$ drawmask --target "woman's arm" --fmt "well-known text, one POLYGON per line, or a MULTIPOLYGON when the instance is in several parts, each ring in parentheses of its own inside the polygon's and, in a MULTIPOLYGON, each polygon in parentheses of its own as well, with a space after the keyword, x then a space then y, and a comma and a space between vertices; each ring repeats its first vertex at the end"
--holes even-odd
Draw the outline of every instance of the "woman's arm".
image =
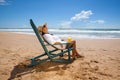
POLYGON ((53 43, 56 44, 61 44, 63 43, 57 42, 53 43))

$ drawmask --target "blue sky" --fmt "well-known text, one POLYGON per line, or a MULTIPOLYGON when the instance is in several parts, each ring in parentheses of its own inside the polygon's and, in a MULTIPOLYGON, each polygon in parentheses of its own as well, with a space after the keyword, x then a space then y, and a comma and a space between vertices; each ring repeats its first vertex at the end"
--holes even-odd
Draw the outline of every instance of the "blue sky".
POLYGON ((45 23, 45 22, 47 23, 49 28, 96 28, 111 28, 120 29, 120 0, 0 0, 0 28, 31 28, 29 23, 29 19, 33 19, 35 23, 37 26, 45 23))

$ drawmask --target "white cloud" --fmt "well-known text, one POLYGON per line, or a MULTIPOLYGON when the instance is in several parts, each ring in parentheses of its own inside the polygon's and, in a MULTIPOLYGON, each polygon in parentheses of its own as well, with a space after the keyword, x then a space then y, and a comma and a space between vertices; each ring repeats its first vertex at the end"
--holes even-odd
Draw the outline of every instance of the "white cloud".
POLYGON ((70 28, 71 27, 71 23, 73 22, 69 21, 66 21, 62 23, 61 22, 61 26, 64 28, 70 28))
POLYGON ((75 21, 84 19, 88 19, 90 15, 92 15, 93 14, 91 10, 86 11, 82 10, 84 11, 79 12, 81 13, 75 14, 76 15, 71 18, 72 22, 74 19, 75 21))
POLYGON ((97 20, 97 22, 100 24, 102 24, 106 21, 102 20, 97 20))
POLYGON ((0 0, 0 5, 8 5, 10 4, 5 1, 7 0, 0 0))
POLYGON ((68 21, 64 21, 66 22, 61 23, 61 26, 64 28, 70 28, 72 23, 75 21, 81 20, 85 19, 84 20, 89 18, 91 14, 92 15, 93 14, 91 10, 84 11, 83 9, 83 11, 79 12, 81 13, 75 14, 75 16, 71 17, 72 18, 68 21))
POLYGON ((100 24, 104 24, 106 22, 103 20, 94 20, 92 21, 89 19, 90 17, 93 13, 91 10, 87 10, 87 11, 84 10, 79 13, 75 14, 75 16, 71 17, 71 19, 67 21, 62 22, 61 25, 63 28, 71 28, 71 24, 73 24, 77 22, 78 21, 86 23, 85 26, 87 23, 91 25, 92 24, 97 24, 95 23, 100 24))
POLYGON ((0 0, 0 4, 1 3, 7 2, 4 0, 0 0))
POLYGON ((90 23, 94 23, 103 24, 106 22, 103 20, 96 20, 94 21, 90 21, 90 23))

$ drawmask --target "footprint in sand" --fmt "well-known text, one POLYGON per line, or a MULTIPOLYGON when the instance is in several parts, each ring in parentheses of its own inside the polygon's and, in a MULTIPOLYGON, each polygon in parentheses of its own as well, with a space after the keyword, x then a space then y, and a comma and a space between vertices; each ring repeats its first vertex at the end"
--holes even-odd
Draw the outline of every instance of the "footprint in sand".
POLYGON ((90 60, 90 62, 95 63, 100 63, 96 60, 90 60))
POLYGON ((4 52, 8 54, 14 52, 8 49, 3 49, 4 52))
POLYGON ((89 77, 90 80, 100 80, 96 77, 89 77))
POLYGON ((109 74, 101 72, 96 72, 99 74, 105 76, 114 77, 110 74, 109 74))
POLYGON ((61 75, 61 76, 64 75, 65 72, 64 71, 62 68, 58 68, 61 70, 58 70, 56 74, 61 75))

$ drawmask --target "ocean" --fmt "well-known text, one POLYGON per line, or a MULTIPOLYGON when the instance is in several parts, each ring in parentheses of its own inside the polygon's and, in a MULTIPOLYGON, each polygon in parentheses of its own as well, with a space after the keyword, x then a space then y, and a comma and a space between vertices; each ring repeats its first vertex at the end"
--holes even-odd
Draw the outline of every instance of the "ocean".
MULTIPOLYGON (((56 35, 62 38, 73 37, 71 38, 80 39, 112 39, 110 38, 115 39, 120 38, 120 29, 49 29, 49 33, 52 34, 56 35)), ((13 32, 21 34, 26 34, 35 35, 33 29, 0 29, 0 32, 13 32)))

